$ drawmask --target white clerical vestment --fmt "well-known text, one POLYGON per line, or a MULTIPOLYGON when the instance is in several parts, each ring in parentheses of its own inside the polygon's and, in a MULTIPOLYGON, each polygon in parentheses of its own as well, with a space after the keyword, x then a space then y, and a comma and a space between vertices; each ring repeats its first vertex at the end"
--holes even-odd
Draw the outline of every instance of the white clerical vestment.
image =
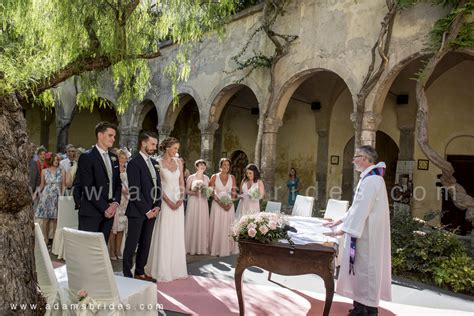
POLYGON ((387 301, 391 301, 391 245, 389 207, 386 187, 383 177, 378 175, 367 175, 373 168, 385 168, 385 164, 382 162, 363 171, 360 177, 353 203, 343 219, 342 230, 346 232, 345 245, 336 289, 337 293, 367 306, 378 307, 380 299, 387 301), (354 269, 355 274, 349 273, 351 236, 357 238, 356 247, 354 269))

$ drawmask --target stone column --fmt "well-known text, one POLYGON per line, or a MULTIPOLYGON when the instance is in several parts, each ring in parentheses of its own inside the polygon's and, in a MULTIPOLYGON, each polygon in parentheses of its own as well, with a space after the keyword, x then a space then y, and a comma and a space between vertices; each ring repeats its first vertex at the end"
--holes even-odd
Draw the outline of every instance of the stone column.
MULTIPOLYGON (((376 133, 379 126, 382 120, 382 115, 378 113, 370 112, 364 112, 363 117, 361 136, 361 145, 369 145, 376 148, 376 133)), ((354 191, 359 179, 360 173, 354 170, 353 173, 353 185, 354 191)), ((355 128, 356 117, 356 113, 351 113, 351 120, 353 124, 354 128, 355 128)))
POLYGON ((364 112, 362 127, 361 140, 361 145, 370 145, 376 148, 376 134, 378 127, 382 120, 382 115, 378 113, 372 112, 364 112))
POLYGON ((50 132, 49 134, 50 127, 51 121, 52 123, 53 113, 51 109, 51 111, 46 109, 40 109, 39 113, 40 117, 40 145, 43 145, 47 150, 52 151, 52 148, 49 147, 49 140, 50 132))
POLYGON ((201 156, 200 158, 205 160, 208 164, 207 169, 213 172, 213 155, 214 137, 215 133, 219 126, 218 124, 213 122, 213 123, 204 124, 200 123, 198 126, 201 132, 201 156))
POLYGON ((263 135, 262 141, 261 162, 261 170, 262 176, 268 196, 268 200, 275 200, 275 173, 276 151, 278 129, 282 126, 282 120, 274 118, 266 118, 264 122, 263 135))
POLYGON ((161 124, 163 125, 158 125, 157 128, 159 135, 159 145, 165 138, 169 137, 173 129, 173 126, 165 124, 161 124))
POLYGON ((70 125, 72 121, 72 118, 65 117, 59 118, 58 116, 56 117, 57 143, 56 148, 57 152, 65 152, 66 147, 68 143, 68 134, 70 125))
POLYGON ((328 135, 329 133, 327 129, 317 130, 318 138, 317 154, 316 172, 316 176, 317 196, 315 202, 315 210, 319 211, 320 209, 325 207, 326 203, 327 172, 328 168, 328 159, 329 139, 328 135))
POLYGON ((118 131, 120 134, 120 147, 127 147, 131 152, 135 152, 138 151, 138 136, 141 129, 142 128, 134 126, 130 126, 124 127, 120 126, 118 127, 118 131))
POLYGON ((415 128, 413 127, 400 127, 400 131, 399 148, 400 150, 398 159, 401 160, 414 160, 414 156, 415 134, 415 128))

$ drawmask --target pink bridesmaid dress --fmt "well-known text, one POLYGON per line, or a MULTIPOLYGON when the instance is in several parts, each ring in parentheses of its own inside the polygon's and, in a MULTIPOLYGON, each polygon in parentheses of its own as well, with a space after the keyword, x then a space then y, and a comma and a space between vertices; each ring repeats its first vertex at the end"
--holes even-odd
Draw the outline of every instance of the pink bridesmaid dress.
MULTIPOLYGON (((227 256, 238 253, 238 245, 232 238, 231 227, 235 217, 235 210, 233 204, 227 212, 217 204, 217 202, 213 201, 211 206, 210 235, 210 251, 212 256, 227 256)), ((214 194, 219 196, 225 192, 230 196, 232 191, 232 177, 229 175, 227 183, 224 185, 220 178, 220 174, 217 174, 215 183, 214 194)))
MULTIPOLYGON (((205 196, 197 195, 188 195, 185 224, 185 242, 186 252, 192 255, 202 255, 209 254, 209 207, 207 199, 205 196)), ((188 192, 191 191, 193 184, 198 180, 195 173, 188 177, 186 187, 188 192)), ((206 186, 209 184, 209 176, 203 175, 204 179, 202 180, 206 186)))

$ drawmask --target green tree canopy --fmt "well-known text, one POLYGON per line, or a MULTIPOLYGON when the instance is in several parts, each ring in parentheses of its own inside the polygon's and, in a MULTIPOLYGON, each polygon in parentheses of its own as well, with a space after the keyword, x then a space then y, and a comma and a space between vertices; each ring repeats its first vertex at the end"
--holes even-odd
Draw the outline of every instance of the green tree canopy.
POLYGON ((0 7, 0 95, 15 93, 20 100, 41 97, 44 101, 53 100, 45 91, 72 76, 81 75, 82 92, 77 101, 82 105, 91 104, 96 95, 95 82, 97 71, 109 68, 116 88, 121 91, 117 106, 119 112, 123 111, 132 98, 141 99, 147 91, 150 74, 147 60, 160 56, 159 42, 169 40, 176 43, 194 42, 200 39, 207 33, 216 30, 220 33, 223 29, 223 22, 234 10, 235 0, 210 1, 206 0, 21 0, 4 0, 0 7))

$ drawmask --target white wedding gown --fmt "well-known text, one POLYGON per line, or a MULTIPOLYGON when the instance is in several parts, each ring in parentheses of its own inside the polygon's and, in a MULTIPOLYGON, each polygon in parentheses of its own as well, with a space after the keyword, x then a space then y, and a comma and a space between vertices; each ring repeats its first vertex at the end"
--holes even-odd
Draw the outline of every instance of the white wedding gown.
MULTIPOLYGON (((184 215, 184 207, 182 204, 177 210, 173 210, 162 200, 161 210, 155 223, 147 264, 145 267, 145 273, 151 276, 161 282, 166 282, 187 277, 186 255, 185 244, 184 215)), ((166 194, 169 199, 175 202, 179 199, 179 185, 180 171, 178 167, 174 172, 167 169, 160 163, 160 171, 162 191, 166 194)))

